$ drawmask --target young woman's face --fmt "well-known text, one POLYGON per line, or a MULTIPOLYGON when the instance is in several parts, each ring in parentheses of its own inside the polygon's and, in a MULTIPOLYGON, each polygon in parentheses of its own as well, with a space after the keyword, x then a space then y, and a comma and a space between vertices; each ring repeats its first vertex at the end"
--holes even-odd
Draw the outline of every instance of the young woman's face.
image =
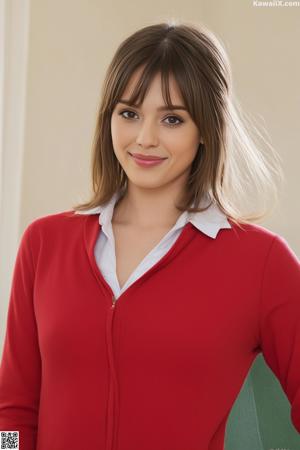
MULTIPOLYGON (((111 129, 114 152, 128 178, 128 182, 143 188, 159 188, 171 183, 181 183, 183 187, 186 182, 201 139, 199 131, 197 127, 186 110, 179 109, 169 110, 159 110, 160 107, 165 106, 161 91, 160 74, 157 74, 153 80, 145 97, 141 108, 132 107, 120 102, 115 106, 111 119, 111 129), (137 153, 147 156, 153 156, 164 158, 159 164, 151 165, 140 165, 131 155, 137 153)), ((170 81, 170 92, 172 104, 183 106, 183 102, 175 80, 171 76, 170 81)), ((139 75, 138 71, 132 78, 120 100, 128 100, 133 86, 139 75)))

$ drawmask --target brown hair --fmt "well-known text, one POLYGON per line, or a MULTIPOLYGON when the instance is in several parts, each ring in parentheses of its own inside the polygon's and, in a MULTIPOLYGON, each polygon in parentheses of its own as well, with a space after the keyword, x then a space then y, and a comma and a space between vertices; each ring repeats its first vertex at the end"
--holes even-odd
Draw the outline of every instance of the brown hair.
MULTIPOLYGON (((133 104, 141 105, 154 74, 161 72, 162 94, 165 102, 170 108, 171 104, 168 79, 170 73, 174 76, 189 114, 199 129, 204 142, 200 145, 191 167, 187 190, 183 193, 182 202, 175 206, 181 211, 197 212, 208 208, 192 207, 198 204, 204 193, 209 193, 211 201, 216 203, 229 219, 237 224, 254 222, 263 218, 270 212, 270 207, 259 212, 258 201, 263 200, 265 206, 268 193, 274 194, 277 201, 277 191, 274 175, 278 175, 281 182, 283 176, 277 155, 272 147, 264 140, 270 148, 272 157, 269 163, 251 138, 246 125, 246 120, 239 117, 238 108, 234 104, 231 69, 228 58, 220 39, 205 27, 190 23, 180 23, 173 19, 164 23, 152 24, 138 30, 124 40, 119 46, 107 70, 102 89, 92 152, 92 184, 93 194, 91 200, 72 207, 77 211, 83 211, 106 203, 116 191, 127 189, 127 176, 114 154, 111 136, 111 115, 116 104, 120 100, 131 75, 142 66, 143 71, 130 100, 133 104), (252 213, 242 211, 248 198, 254 199, 254 209, 252 213), (256 195, 251 193, 252 188, 257 190, 256 195)), ((256 128, 251 123, 251 129, 256 131, 262 137, 256 128)))

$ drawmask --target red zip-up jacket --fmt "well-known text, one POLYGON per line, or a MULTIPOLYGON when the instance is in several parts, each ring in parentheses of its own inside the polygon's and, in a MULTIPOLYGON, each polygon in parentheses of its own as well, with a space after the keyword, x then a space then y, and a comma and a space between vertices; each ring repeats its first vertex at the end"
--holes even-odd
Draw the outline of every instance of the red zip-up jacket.
POLYGON ((94 257, 94 247, 99 231, 98 215, 75 215, 73 211, 66 211, 34 219, 24 230, 18 251, 13 276, 0 374, 0 430, 18 430, 20 450, 219 450, 223 450, 227 418, 256 356, 262 352, 267 363, 279 380, 291 404, 291 421, 300 434, 300 262, 282 237, 256 224, 244 225, 242 231, 231 221, 232 228, 220 230, 216 239, 212 239, 188 222, 176 242, 160 260, 123 292, 115 303, 112 290, 99 270, 94 257))

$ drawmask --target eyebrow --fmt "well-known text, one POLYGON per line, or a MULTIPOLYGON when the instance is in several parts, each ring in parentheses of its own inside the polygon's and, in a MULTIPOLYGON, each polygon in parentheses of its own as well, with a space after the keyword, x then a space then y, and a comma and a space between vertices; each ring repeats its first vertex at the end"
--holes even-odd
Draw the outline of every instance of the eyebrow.
MULTIPOLYGON (((173 105, 170 107, 164 105, 157 108, 158 111, 175 110, 183 110, 187 111, 187 109, 182 105, 173 105)), ((131 106, 138 108, 138 106, 134 104, 133 104, 128 101, 124 99, 122 99, 118 101, 118 103, 122 103, 126 105, 131 106)))

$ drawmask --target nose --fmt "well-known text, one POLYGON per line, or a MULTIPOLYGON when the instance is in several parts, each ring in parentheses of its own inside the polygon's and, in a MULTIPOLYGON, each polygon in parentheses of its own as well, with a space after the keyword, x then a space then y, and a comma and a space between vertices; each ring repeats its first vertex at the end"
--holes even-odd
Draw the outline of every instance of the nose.
POLYGON ((158 145, 158 138, 156 128, 153 122, 148 122, 145 120, 143 124, 141 126, 137 135, 136 139, 136 143, 141 146, 145 148, 158 145))

